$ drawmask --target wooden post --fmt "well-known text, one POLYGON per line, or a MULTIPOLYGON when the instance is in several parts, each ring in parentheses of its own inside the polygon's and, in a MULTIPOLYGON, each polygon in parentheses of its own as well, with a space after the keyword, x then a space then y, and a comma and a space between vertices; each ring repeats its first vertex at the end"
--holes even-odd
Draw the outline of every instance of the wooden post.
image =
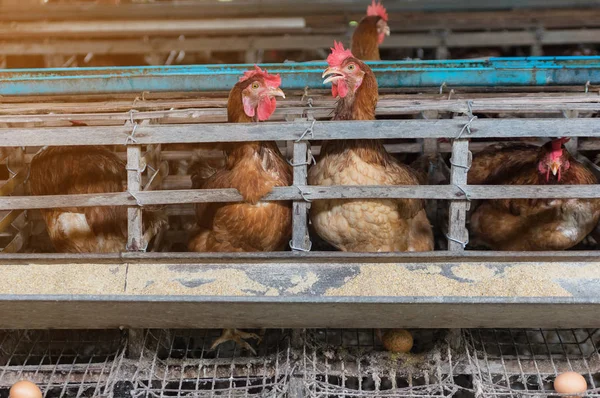
MULTIPOLYGON (((310 238, 308 234, 308 216, 309 202, 302 200, 297 200, 293 202, 293 227, 291 247, 293 250, 304 251, 309 251, 311 247, 310 238)), ((293 184, 300 189, 307 185, 308 142, 295 142, 293 149, 293 184)))
MULTIPOLYGON (((464 246, 468 241, 468 232, 466 228, 466 213, 468 209, 468 200, 452 200, 450 207, 448 235, 448 250, 453 251, 464 251, 464 246)), ((468 169, 470 162, 469 141, 466 139, 457 139, 453 141, 451 163, 452 161, 450 184, 458 186, 466 186, 468 169)))
MULTIPOLYGON (((141 161, 141 145, 127 146, 127 189, 130 194, 135 197, 136 193, 141 191, 142 174, 140 165, 141 161)), ((128 237, 127 250, 132 251, 141 251, 145 250, 145 242, 143 242, 143 234, 142 211, 141 207, 137 206, 128 207, 128 237)))

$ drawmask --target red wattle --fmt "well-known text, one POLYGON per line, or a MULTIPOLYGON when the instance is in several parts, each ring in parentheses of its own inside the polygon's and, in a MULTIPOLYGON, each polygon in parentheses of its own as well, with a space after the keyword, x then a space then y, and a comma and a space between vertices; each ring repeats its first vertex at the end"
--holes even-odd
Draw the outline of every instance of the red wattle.
POLYGON ((276 102, 275 98, 269 98, 268 96, 260 97, 259 103, 257 108, 259 121, 263 121, 268 119, 275 110, 276 108, 276 102))

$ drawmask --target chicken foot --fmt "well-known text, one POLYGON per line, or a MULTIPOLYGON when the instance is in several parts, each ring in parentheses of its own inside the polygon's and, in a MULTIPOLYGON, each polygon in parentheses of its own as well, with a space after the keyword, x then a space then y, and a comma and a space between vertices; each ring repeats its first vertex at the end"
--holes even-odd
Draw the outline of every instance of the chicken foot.
POLYGON ((212 350, 216 349, 216 347, 225 342, 229 341, 233 341, 243 348, 247 349, 255 355, 257 354, 253 347, 247 342, 243 339, 256 339, 258 344, 263 340, 258 334, 245 332, 241 330, 235 329, 223 329, 222 335, 212 344, 211 349, 212 350))

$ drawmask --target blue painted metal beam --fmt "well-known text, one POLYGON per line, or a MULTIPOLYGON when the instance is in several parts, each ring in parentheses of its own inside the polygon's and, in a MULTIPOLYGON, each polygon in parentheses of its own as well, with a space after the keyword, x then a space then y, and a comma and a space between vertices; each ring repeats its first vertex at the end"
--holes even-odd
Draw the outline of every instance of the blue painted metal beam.
MULTIPOLYGON (((38 69, 17 69, 0 71, 0 95, 20 95, 65 94, 182 91, 227 91, 237 82, 243 71, 249 69, 252 65, 201 65, 187 66, 76 68, 38 69)), ((600 84, 600 57, 542 57, 520 58, 494 58, 482 61, 459 60, 441 61, 401 61, 369 62, 377 77, 380 88, 421 87, 438 87, 444 83, 449 86, 524 86, 571 85, 600 84)), ((328 88, 322 84, 321 74, 326 66, 325 62, 310 62, 304 63, 262 64, 270 73, 281 73, 283 89, 328 88)))

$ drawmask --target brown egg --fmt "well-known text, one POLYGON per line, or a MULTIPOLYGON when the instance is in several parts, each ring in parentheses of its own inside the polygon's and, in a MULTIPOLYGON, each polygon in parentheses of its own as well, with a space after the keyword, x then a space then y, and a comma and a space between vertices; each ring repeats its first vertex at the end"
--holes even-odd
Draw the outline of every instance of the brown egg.
POLYGON ((406 330, 402 329, 389 329, 383 334, 382 341, 384 348, 389 351, 395 353, 408 353, 412 349, 413 345, 413 338, 410 332, 406 330))
POLYGON ((42 398, 42 394, 41 390, 37 386, 37 385, 29 381, 23 380, 14 384, 10 389, 9 398, 42 398))
MULTIPOLYGON (((587 383, 584 377, 579 374, 575 372, 565 372, 556 377, 554 384, 554 389, 559 393, 584 393, 587 389, 587 383)), ((572 395, 571 398, 577 398, 581 397, 581 395, 572 395)))

